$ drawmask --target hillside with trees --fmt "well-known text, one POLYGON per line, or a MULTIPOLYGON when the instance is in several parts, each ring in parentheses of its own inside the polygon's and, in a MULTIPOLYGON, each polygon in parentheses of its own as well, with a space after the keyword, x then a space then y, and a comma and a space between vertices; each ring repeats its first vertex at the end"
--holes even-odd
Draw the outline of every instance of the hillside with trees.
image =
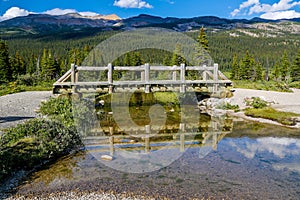
MULTIPOLYGON (((237 31, 233 30, 217 30, 203 27, 196 31, 186 32, 187 35, 195 39, 205 50, 209 52, 215 63, 219 64, 221 71, 230 73, 230 78, 234 80, 259 81, 273 81, 296 86, 299 80, 300 60, 300 43, 298 34, 287 34, 283 36, 273 37, 254 37, 248 34, 241 34, 237 35, 237 31)), ((94 47, 102 41, 121 31, 100 31, 92 33, 82 32, 76 35, 69 33, 64 33, 66 37, 51 35, 18 36, 10 37, 0 35, 1 40, 0 45, 0 66, 1 82, 2 86, 12 82, 15 84, 33 86, 48 82, 48 86, 70 68, 71 63, 81 65, 85 58, 94 47)), ((127 53, 114 61, 113 65, 140 65, 147 62, 151 64, 172 65, 178 65, 186 62, 185 58, 180 56, 181 49, 180 45, 174 45, 174 52, 170 52, 154 49, 145 49, 134 52, 127 53)), ((259 33, 259 29, 252 33, 259 33)))

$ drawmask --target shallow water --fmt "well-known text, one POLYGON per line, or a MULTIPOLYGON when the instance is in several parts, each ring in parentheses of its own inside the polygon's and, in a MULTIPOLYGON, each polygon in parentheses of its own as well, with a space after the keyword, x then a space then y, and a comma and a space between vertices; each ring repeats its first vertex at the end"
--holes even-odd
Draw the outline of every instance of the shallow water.
POLYGON ((180 135, 159 141, 150 139, 150 150, 147 154, 144 142, 134 141, 139 144, 129 143, 128 139, 114 142, 113 161, 104 161, 100 159, 100 155, 107 155, 111 154, 109 142, 96 145, 85 151, 61 159, 46 168, 35 173, 15 191, 20 195, 47 196, 47 194, 65 191, 111 191, 119 193, 123 192, 160 198, 165 197, 172 199, 189 199, 193 198, 232 199, 300 199, 300 135, 299 131, 269 125, 241 122, 235 122, 231 132, 217 138, 217 148, 214 150, 213 139, 207 140, 204 145, 202 131, 201 136, 195 137, 192 141, 185 141, 184 152, 180 143, 180 135), (138 170, 144 169, 151 169, 143 173, 138 170), (172 155, 176 155, 174 161, 172 155))

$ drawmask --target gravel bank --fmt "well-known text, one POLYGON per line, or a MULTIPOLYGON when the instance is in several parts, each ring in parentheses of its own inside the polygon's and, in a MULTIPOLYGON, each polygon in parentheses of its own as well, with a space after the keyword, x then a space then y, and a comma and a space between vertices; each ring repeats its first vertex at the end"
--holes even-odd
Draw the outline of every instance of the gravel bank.
POLYGON ((125 194, 115 194, 103 193, 99 193, 91 192, 93 193, 83 192, 63 192, 61 193, 55 193, 43 196, 36 197, 26 196, 28 197, 23 196, 19 196, 19 197, 16 196, 8 198, 4 199, 6 200, 41 200, 39 199, 48 200, 150 200, 154 198, 140 197, 129 197, 129 195, 124 193, 125 194))
POLYGON ((50 91, 41 91, 36 92, 25 92, 13 94, 2 96, 0 98, 0 131, 1 133, 1 129, 10 127, 23 122, 24 121, 37 116, 37 115, 34 110, 38 108, 42 100, 45 100, 52 96, 52 92, 50 91))

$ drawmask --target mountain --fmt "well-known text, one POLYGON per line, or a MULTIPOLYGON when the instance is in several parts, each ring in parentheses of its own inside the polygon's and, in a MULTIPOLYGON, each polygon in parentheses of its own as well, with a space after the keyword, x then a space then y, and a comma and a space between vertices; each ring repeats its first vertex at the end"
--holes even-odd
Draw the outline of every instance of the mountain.
MULTIPOLYGON (((200 26, 205 26, 207 28, 230 30, 240 28, 266 29, 266 26, 257 26, 257 24, 277 24, 281 26, 285 23, 300 23, 300 18, 285 20, 269 20, 258 18, 254 18, 249 20, 245 19, 228 19, 211 16, 206 16, 190 18, 179 18, 169 17, 163 18, 158 16, 154 16, 143 14, 134 17, 123 19, 114 14, 110 15, 83 16, 77 13, 70 13, 68 14, 56 16, 43 14, 32 14, 22 17, 18 17, 8 20, 0 22, 0 35, 8 35, 21 34, 25 35, 32 34, 50 34, 68 31, 79 31, 85 29, 93 29, 98 31, 107 30, 117 30, 121 29, 126 30, 141 27, 158 27, 167 28, 182 32, 189 31, 196 29, 198 30, 200 26)), ((275 29, 283 30, 285 28, 275 27, 275 29)), ((298 26, 295 31, 298 32, 298 26)))

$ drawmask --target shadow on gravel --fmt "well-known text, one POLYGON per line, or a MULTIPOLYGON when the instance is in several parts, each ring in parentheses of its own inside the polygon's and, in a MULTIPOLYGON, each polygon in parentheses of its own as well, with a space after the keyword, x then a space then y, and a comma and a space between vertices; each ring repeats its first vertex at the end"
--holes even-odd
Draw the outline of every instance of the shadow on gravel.
POLYGON ((13 116, 9 116, 7 117, 0 117, 0 123, 4 123, 9 122, 19 121, 27 119, 31 119, 35 117, 27 117, 13 116))

